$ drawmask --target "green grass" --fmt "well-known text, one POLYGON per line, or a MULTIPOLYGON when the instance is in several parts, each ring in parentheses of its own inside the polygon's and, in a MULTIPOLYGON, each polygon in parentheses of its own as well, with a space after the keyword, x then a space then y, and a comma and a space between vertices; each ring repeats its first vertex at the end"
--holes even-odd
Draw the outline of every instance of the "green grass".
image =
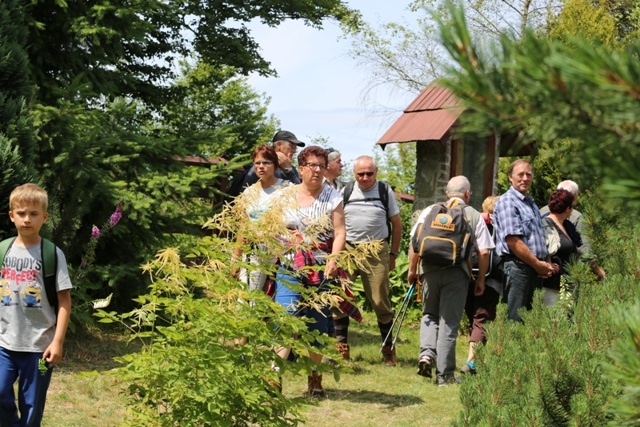
MULTIPOLYGON (((459 386, 436 387, 433 382, 416 374, 417 365, 419 313, 414 311, 410 319, 406 319, 396 346, 399 365, 391 369, 383 364, 380 349, 381 340, 375 318, 368 312, 362 324, 351 323, 350 330, 351 361, 346 364, 349 370, 341 374, 340 381, 336 382, 332 377, 323 377, 323 383, 327 397, 303 412, 307 419, 305 425, 310 427, 331 426, 359 427, 380 426, 396 427, 411 426, 423 426, 427 427, 448 426, 462 409, 459 399, 459 386)), ((294 396, 306 393, 306 384, 299 378, 285 378, 283 393, 294 396)), ((457 355, 459 367, 466 359, 468 342, 466 337, 461 337, 458 342, 457 355)))
MULTIPOLYGON (((345 363, 346 368, 338 382, 326 374, 323 381, 328 398, 311 402, 303 412, 307 420, 304 425, 312 427, 328 426, 353 427, 385 426, 390 427, 417 426, 448 426, 461 410, 458 385, 439 388, 425 378, 416 375, 416 364, 418 348, 418 311, 413 311, 408 315, 397 343, 398 366, 390 369, 384 365, 379 351, 381 341, 374 316, 367 312, 362 324, 351 323, 350 334, 352 361, 345 363)), ((118 394, 122 386, 107 372, 118 365, 111 358, 127 351, 126 345, 120 335, 94 331, 94 333, 68 337, 66 345, 66 356, 62 366, 54 371, 42 426, 89 427, 117 426, 126 415, 125 400, 118 394), (93 370, 93 375, 82 374, 93 370)), ((300 397, 306 395, 306 378, 285 376, 283 392, 290 397, 300 397)), ((468 345, 466 335, 458 339, 457 355, 459 367, 464 362, 468 345)))

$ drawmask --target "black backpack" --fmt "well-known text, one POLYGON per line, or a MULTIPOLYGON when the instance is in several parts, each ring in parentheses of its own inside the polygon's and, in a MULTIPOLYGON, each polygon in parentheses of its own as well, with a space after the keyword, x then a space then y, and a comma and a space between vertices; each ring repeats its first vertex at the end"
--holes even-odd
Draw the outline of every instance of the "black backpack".
POLYGON ((391 237, 391 225, 389 219, 389 206, 388 185, 384 182, 377 180, 379 196, 378 198, 370 198, 349 199, 352 193, 354 188, 355 182, 351 181, 346 184, 343 191, 343 207, 350 203, 356 202, 381 201, 384 207, 386 214, 388 234, 387 240, 390 241, 391 237))
POLYGON ((471 227, 464 214, 465 205, 459 203, 458 199, 453 199, 446 203, 441 203, 433 205, 429 213, 417 229, 412 242, 414 252, 424 259, 427 264, 436 265, 458 265, 469 259, 470 252, 472 245, 472 232, 471 227))
MULTIPOLYGON (((41 241, 41 252, 43 260, 43 279, 46 293, 49 303, 53 308, 57 317, 58 309, 58 299, 56 286, 57 264, 57 253, 55 244, 49 240, 42 238, 41 241)), ((4 262, 4 258, 15 240, 15 236, 4 240, 0 242, 0 265, 4 262)))

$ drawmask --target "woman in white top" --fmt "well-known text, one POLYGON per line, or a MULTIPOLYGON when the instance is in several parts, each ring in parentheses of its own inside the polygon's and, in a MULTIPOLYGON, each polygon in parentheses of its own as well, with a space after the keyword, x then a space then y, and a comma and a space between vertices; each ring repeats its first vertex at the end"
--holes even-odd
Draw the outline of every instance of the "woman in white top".
MULTIPOLYGON (((275 300, 288 309, 293 315, 311 318, 315 321, 309 324, 309 329, 327 333, 329 319, 331 315, 328 306, 318 310, 299 304, 302 298, 298 290, 300 285, 306 288, 312 288, 319 292, 326 290, 326 278, 335 278, 338 272, 335 255, 344 249, 346 234, 342 199, 342 195, 331 186, 323 185, 323 177, 328 161, 327 151, 318 146, 310 146, 301 151, 298 156, 298 162, 302 183, 286 189, 283 193, 293 192, 291 200, 296 200, 285 210, 284 221, 291 234, 282 238, 290 242, 292 247, 299 246, 284 254, 280 259, 282 266, 276 277, 277 286, 275 300), (304 242, 305 249, 300 249, 299 242, 304 242), (308 266, 325 266, 314 270, 308 266), (305 273, 299 274, 302 269, 305 273)), ((310 396, 323 396, 322 377, 313 371, 308 383, 310 396)), ((310 358, 319 364, 322 360, 322 355, 309 350, 310 358)), ((288 357, 289 349, 279 349, 278 354, 284 358, 288 357)))
MULTIPOLYGON (((273 201, 277 199, 280 192, 289 182, 275 176, 275 172, 279 167, 277 154, 273 148, 267 145, 263 145, 256 148, 253 153, 253 165, 259 178, 258 182, 246 188, 238 197, 237 203, 242 203, 248 216, 252 221, 256 221, 269 209, 273 206, 273 201)), ((257 269, 250 272, 243 268, 238 271, 234 271, 234 277, 238 276, 241 281, 248 284, 249 290, 262 290, 266 291, 265 286, 267 275, 264 271, 257 269)), ((249 259, 252 264, 258 265, 262 254, 266 251, 267 247, 261 244, 255 244, 256 252, 249 255, 249 259)), ((242 253, 242 248, 237 248, 234 255, 237 260, 242 253)), ((239 241, 245 241, 244 236, 238 236, 239 241)))

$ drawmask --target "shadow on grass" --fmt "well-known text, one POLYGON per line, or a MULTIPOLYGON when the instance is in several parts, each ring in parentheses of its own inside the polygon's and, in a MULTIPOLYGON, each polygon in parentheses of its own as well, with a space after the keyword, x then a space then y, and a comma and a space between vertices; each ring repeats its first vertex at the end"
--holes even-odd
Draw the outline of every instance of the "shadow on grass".
POLYGON ((141 346, 139 342, 134 341, 128 344, 126 334, 121 331, 117 331, 103 330, 95 328, 89 330, 82 330, 68 334, 65 340, 65 348, 64 365, 65 369, 73 372, 98 371, 106 371, 122 366, 113 358, 134 352, 139 351, 141 346))
POLYGON ((352 402, 353 403, 362 403, 369 404, 373 402, 377 404, 384 405, 390 408, 409 406, 425 403, 424 399, 416 396, 407 394, 387 393, 379 391, 367 390, 340 390, 328 388, 325 388, 330 397, 330 399, 335 401, 339 400, 352 402))
POLYGON ((369 331, 360 329, 350 328, 349 331, 349 344, 356 346, 361 345, 376 344, 381 343, 382 339, 380 334, 373 333, 369 331))

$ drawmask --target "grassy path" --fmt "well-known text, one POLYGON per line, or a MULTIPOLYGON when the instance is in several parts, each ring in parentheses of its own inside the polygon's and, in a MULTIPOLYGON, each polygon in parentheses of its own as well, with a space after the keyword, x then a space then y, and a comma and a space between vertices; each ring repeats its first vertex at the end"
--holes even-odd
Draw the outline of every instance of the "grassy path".
MULTIPOLYGON (((305 426, 314 427, 358 427, 383 426, 387 427, 420 426, 430 427, 447 426, 457 417, 461 409, 458 384, 440 388, 416 374, 416 361, 418 345, 417 312, 413 312, 404 325, 397 347, 399 365, 394 368, 385 367, 378 349, 380 340, 375 319, 367 315, 363 324, 351 326, 351 350, 352 360, 338 382, 331 377, 325 377, 323 381, 328 398, 312 403, 304 412, 307 419, 305 426)), ((124 351, 126 345, 119 338, 105 334, 86 337, 70 337, 67 344, 67 355, 64 365, 55 371, 49 393, 43 426, 86 427, 103 427, 116 426, 125 416, 124 400, 118 395, 119 385, 105 372, 117 365, 110 358, 124 351), (94 375, 82 374, 88 371, 95 371, 94 375)), ((306 391, 306 379, 285 377, 283 392, 292 397, 302 396, 306 391)), ((461 337, 458 344, 458 364, 463 363, 466 352, 467 338, 461 337)))

